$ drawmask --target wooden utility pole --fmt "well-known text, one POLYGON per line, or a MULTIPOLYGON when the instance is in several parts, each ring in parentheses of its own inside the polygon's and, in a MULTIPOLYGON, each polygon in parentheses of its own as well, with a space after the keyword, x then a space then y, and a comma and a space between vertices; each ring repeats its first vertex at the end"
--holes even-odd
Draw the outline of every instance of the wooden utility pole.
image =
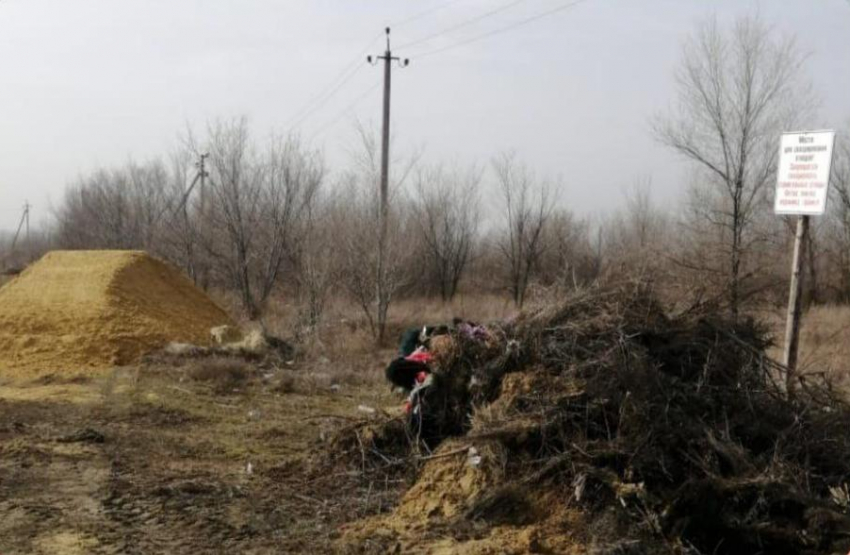
POLYGON ((786 380, 786 390, 789 396, 793 395, 795 384, 799 342, 799 334, 802 304, 803 278, 803 264, 805 257, 805 243, 809 228, 810 216, 802 215, 798 217, 793 256, 792 269, 785 337, 783 361, 787 369, 786 380))

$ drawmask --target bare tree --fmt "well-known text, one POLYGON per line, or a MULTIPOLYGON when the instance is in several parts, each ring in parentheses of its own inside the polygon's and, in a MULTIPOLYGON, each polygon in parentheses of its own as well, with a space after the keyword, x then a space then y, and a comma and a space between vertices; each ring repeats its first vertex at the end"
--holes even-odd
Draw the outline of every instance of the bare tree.
POLYGON ((831 175, 830 191, 833 198, 831 205, 830 216, 834 223, 833 228, 834 258, 837 262, 839 278, 839 297, 845 301, 850 300, 850 131, 843 133, 839 133, 836 138, 831 175))
POLYGON ((544 230, 547 248, 542 265, 544 267, 543 276, 547 283, 556 286, 558 292, 572 291, 596 279, 597 274, 592 263, 593 254, 589 236, 590 226, 588 221, 576 218, 570 211, 562 208, 553 211, 544 230))
POLYGON ((362 127, 358 127, 360 139, 359 149, 352 152, 353 168, 344 174, 341 191, 347 209, 338 213, 342 219, 345 232, 338 239, 344 246, 343 250, 344 260, 343 283, 350 295, 362 310, 369 324, 371 332, 380 345, 385 341, 388 311, 402 285, 407 281, 412 256, 409 209, 400 193, 401 186, 415 165, 415 157, 407 162, 397 178, 393 178, 390 187, 390 199, 385 240, 381 240, 379 181, 380 170, 378 144, 374 135, 362 127))
POLYGON ((146 164, 128 163, 125 167, 110 170, 102 169, 78 179, 76 183, 68 188, 61 204, 54 210, 58 244, 64 248, 152 249, 156 243, 161 216, 169 201, 166 172, 160 161, 154 161, 146 164))
POLYGON ((315 332, 321 322, 328 298, 342 276, 342 246, 344 242, 339 239, 347 232, 343 224, 344 220, 340 215, 344 210, 339 194, 319 196, 305 208, 303 239, 294 254, 298 265, 296 280, 303 303, 302 323, 311 331, 315 332))
POLYGON ((609 261, 616 262, 616 267, 610 269, 616 275, 640 275, 653 278, 658 278, 665 261, 661 253, 666 252, 668 244, 667 217, 654 205, 651 194, 651 178, 638 179, 625 194, 625 206, 615 212, 603 224, 604 247, 609 261))
POLYGON ((199 260, 205 256, 199 245, 199 217, 194 208, 194 198, 186 197, 194 179, 192 159, 193 153, 188 147, 172 153, 167 170, 168 174, 167 182, 168 202, 160 217, 160 231, 155 249, 165 257, 184 269, 196 285, 208 286, 208 272, 201 270, 202 265, 199 260))
POLYGON ((553 199, 548 185, 537 180, 527 167, 517 162, 513 154, 504 154, 494 158, 493 165, 503 205, 504 227, 496 244, 503 258, 507 269, 508 284, 513 300, 518 307, 522 307, 532 274, 546 248, 544 230, 553 209, 553 199))
POLYGON ((265 303, 275 286, 284 263, 302 237, 304 217, 324 176, 323 164, 317 155, 304 151, 296 139, 274 139, 264 154, 258 154, 250 141, 247 124, 244 119, 212 126, 209 133, 210 177, 212 204, 208 213, 211 220, 211 232, 203 239, 205 248, 225 271, 232 284, 240 293, 243 308, 251 319, 259 317, 265 303))
POLYGON ((482 173, 473 167, 463 172, 459 170, 447 170, 439 165, 418 171, 415 189, 417 198, 414 207, 420 237, 423 242, 428 263, 427 270, 443 301, 451 300, 455 296, 461 279, 470 259, 478 228, 479 212, 478 187, 482 173))
POLYGON ((681 65, 676 75, 679 94, 678 110, 654 122, 654 132, 659 141, 677 152, 701 169, 701 182, 722 199, 704 206, 697 214, 712 226, 722 228, 730 310, 737 315, 741 298, 742 265, 750 246, 749 230, 760 204, 765 198, 775 170, 779 133, 800 122, 811 112, 813 105, 810 86, 800 78, 804 59, 792 38, 774 38, 772 31, 756 18, 742 18, 727 32, 721 31, 715 19, 704 23, 685 44, 681 65))

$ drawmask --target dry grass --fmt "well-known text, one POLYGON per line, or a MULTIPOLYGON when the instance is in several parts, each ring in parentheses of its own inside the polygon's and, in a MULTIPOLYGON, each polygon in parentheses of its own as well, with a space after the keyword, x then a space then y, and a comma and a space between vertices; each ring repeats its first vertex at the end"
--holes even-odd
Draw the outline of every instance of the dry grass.
MULTIPOLYGON (((306 329, 300 316, 301 309, 295 299, 279 296, 269 301, 263 323, 266 331, 272 335, 284 338, 297 337, 306 357, 323 357, 336 361, 371 355, 381 351, 376 344, 367 320, 358 306, 341 298, 331 300, 326 308, 322 323, 318 329, 306 329)), ((481 322, 501 320, 514 316, 517 312, 511 301, 502 296, 485 294, 472 295, 458 295, 453 301, 445 303, 433 298, 414 298, 398 300, 390 308, 388 319, 388 349, 393 348, 397 340, 406 328, 450 322, 454 317, 481 322)), ((214 294, 214 298, 224 306, 235 309, 230 313, 238 313, 232 299, 214 294)))
MULTIPOLYGON (((823 372, 837 383, 847 385, 850 380, 850 306, 831 305, 813 306, 805 313, 801 324, 799 360, 801 369, 810 373, 823 372)), ((783 309, 764 316, 773 330, 775 344, 768 354, 777 360, 782 360, 785 328, 785 313, 783 309)))
POLYGON ((846 383, 850 377, 850 328, 850 307, 844 306, 827 305, 814 307, 807 312, 803 320, 801 330, 800 356, 801 366, 807 370, 825 372, 839 381, 846 383))
POLYGON ((518 312, 511 301, 506 296, 483 294, 476 295, 458 295, 452 302, 444 303, 436 299, 408 299, 397 302, 392 308, 389 319, 392 324, 407 326, 425 323, 438 323, 450 321, 454 317, 481 322, 486 322, 505 319, 513 316, 518 312))
POLYGON ((223 394, 228 393, 246 382, 252 373, 252 369, 243 360, 221 357, 197 359, 191 363, 187 370, 187 376, 192 380, 209 384, 216 393, 223 394))

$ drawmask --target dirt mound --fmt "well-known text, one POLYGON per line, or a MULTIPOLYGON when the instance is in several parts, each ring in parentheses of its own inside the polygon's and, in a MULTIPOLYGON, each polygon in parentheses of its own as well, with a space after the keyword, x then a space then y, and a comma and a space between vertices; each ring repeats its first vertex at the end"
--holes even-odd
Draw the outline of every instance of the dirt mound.
POLYGON ((173 341, 209 344, 211 327, 230 323, 229 316, 175 269, 139 251, 56 251, 49 253, 0 289, 0 370, 6 375, 73 369, 99 368, 130 363, 147 352, 173 341))
POLYGON ((644 285, 632 285, 611 290, 589 292, 490 330, 502 349, 458 335, 456 355, 434 367, 437 389, 431 397, 431 435, 399 431, 397 421, 380 434, 382 442, 360 442, 354 457, 366 480, 378 480, 382 471, 398 474, 400 464, 407 464, 415 480, 393 513, 354 525, 344 532, 343 543, 365 546, 381 537, 381 547, 399 552, 462 553, 735 554, 844 554, 850 549, 850 505, 847 480, 850 475, 850 407, 825 385, 806 378, 792 398, 777 384, 783 383, 782 369, 763 354, 769 344, 763 329, 751 321, 733 322, 702 308, 673 315, 658 304, 644 285), (381 452, 382 445, 397 445, 385 435, 392 433, 407 441, 408 455, 381 452))

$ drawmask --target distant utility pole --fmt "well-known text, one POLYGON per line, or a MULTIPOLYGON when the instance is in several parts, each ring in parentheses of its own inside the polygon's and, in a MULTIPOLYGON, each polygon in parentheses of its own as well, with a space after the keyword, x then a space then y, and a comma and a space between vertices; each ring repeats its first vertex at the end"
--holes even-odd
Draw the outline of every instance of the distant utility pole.
POLYGON ((27 249, 28 257, 28 261, 32 263, 32 245, 30 235, 30 212, 31 206, 26 199, 24 207, 24 214, 25 218, 27 249))
POLYGON ((381 180, 380 185, 380 219, 381 233, 380 238, 381 254, 383 254, 387 228, 388 208, 389 158, 390 124, 391 70, 393 61, 399 62, 400 67, 406 67, 409 63, 409 59, 402 60, 398 57, 392 56, 390 45, 390 28, 386 27, 386 49, 383 56, 368 56, 367 61, 375 66, 380 59, 384 61, 383 121, 382 126, 381 180))
POLYGON ((205 185, 206 179, 209 175, 205 169, 205 161, 209 154, 205 153, 200 155, 199 161, 195 163, 195 166, 198 170, 198 172, 189 186, 185 191, 178 206, 178 210, 183 210, 184 214, 188 217, 188 212, 187 205, 189 197, 194 189, 196 185, 200 184, 200 202, 202 209, 205 203, 205 185))
MULTIPOLYGON (((207 234, 206 179, 209 175, 205 168, 205 162, 209 155, 208 153, 202 153, 199 157, 199 162, 197 163, 199 184, 200 188, 199 201, 199 237, 203 240, 207 234)), ((209 273, 206 265, 202 257, 196 264, 195 277, 197 283, 199 277, 201 286, 205 292, 208 288, 209 273)))
POLYGON ((209 153, 202 153, 196 165, 199 171, 198 178, 200 181, 200 211, 203 217, 205 213, 205 206, 206 190, 205 181, 208 174, 205 169, 205 160, 209 157, 209 153))
POLYGON ((199 161, 194 164, 198 171, 191 183, 185 191, 176 210, 181 210, 185 227, 186 243, 187 271, 195 283, 198 284, 198 269, 196 265, 194 249, 195 233, 192 227, 192 223, 189 216, 189 198, 196 185, 200 185, 200 201, 199 214, 200 226, 204 226, 206 217, 205 202, 205 186, 208 175, 205 168, 205 161, 209 154, 205 153, 199 155, 199 161))
POLYGON ((31 206, 27 200, 24 205, 22 216, 11 244, 10 255, 13 255, 22 228, 25 228, 25 234, 27 245, 27 249, 29 261, 32 261, 32 250, 30 236, 30 212, 31 206))

